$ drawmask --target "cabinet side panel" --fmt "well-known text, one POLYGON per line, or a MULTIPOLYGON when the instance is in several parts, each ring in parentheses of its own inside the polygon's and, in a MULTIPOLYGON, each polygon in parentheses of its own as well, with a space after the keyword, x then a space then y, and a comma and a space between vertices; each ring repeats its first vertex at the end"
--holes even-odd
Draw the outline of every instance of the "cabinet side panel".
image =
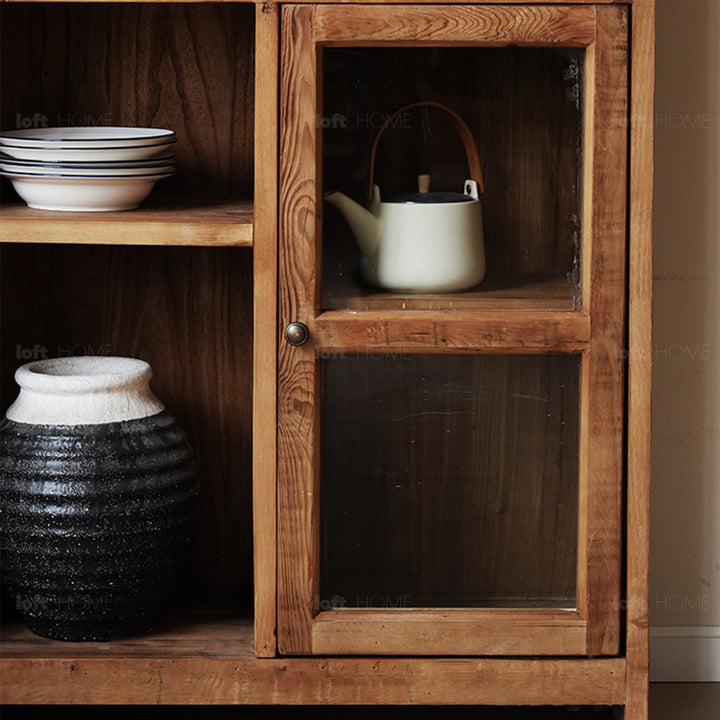
POLYGON ((258 656, 274 656, 276 649, 276 560, 277 554, 276 531, 276 488, 277 336, 276 328, 277 296, 277 147, 279 32, 279 6, 266 3, 256 6, 256 53, 255 120, 254 285, 255 300, 254 329, 253 515, 254 519, 255 651, 258 656))
POLYGON ((655 17, 654 0, 643 0, 632 5, 632 70, 630 175, 630 205, 628 399, 627 582, 626 592, 627 621, 627 681, 626 720, 648 720, 648 599, 651 406, 652 308, 652 240, 653 164, 655 17))
POLYGON ((591 326, 590 348, 584 357, 582 375, 581 507, 580 558, 581 575, 578 608, 588 620, 588 655, 616 654, 619 649, 621 555, 624 401, 624 367, 626 228, 627 79, 628 13, 625 7, 597 8, 598 42, 592 50, 594 69, 587 77, 592 77, 592 144, 587 149, 590 166, 584 190, 587 211, 585 221, 591 226, 584 253, 584 308, 590 312, 591 326))

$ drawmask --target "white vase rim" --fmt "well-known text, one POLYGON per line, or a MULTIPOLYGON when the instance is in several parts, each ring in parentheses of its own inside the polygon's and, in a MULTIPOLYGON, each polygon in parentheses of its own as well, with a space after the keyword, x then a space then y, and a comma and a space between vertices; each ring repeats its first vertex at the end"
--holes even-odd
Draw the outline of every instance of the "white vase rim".
POLYGON ((20 366, 15 373, 15 380, 19 386, 40 390, 51 390, 57 392, 66 392, 89 391, 151 380, 152 370, 148 363, 137 358, 106 356, 68 356, 68 357, 39 360, 20 366))
POLYGON ((5 414, 8 419, 17 422, 36 424, 65 425, 100 424, 138 419, 156 414, 164 409, 164 404, 154 396, 148 385, 153 371, 148 363, 137 358, 110 356, 71 356, 34 361, 19 367, 14 375, 20 390, 18 397, 5 414))

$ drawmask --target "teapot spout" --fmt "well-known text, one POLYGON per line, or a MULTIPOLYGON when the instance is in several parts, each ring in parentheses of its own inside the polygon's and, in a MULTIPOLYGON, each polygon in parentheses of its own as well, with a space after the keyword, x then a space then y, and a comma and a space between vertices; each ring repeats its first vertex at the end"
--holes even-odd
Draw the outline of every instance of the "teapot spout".
POLYGON ((374 254, 377 248, 379 233, 379 220, 373 213, 341 192, 336 191, 325 194, 325 200, 336 207, 346 220, 363 254, 370 256, 374 254))

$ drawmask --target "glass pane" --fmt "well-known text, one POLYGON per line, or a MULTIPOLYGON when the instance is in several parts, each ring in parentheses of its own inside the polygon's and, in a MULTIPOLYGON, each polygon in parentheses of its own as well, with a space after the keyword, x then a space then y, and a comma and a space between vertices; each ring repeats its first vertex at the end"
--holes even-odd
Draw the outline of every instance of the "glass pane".
MULTIPOLYGON (((486 191, 481 197, 487 269, 485 279, 473 289, 452 295, 452 299, 412 297, 412 307, 443 307, 442 302, 474 307, 488 301, 578 309, 580 300, 581 201, 584 49, 566 48, 504 48, 470 47, 448 48, 322 48, 322 114, 316 119, 322 136, 323 192, 340 191, 362 206, 367 202, 372 144, 385 119, 404 105, 422 100, 438 101, 458 113, 469 126, 479 154, 486 191)), ((429 173, 431 190, 461 193, 467 172, 465 149, 448 115, 435 108, 419 108, 399 115, 389 126, 378 144, 374 178, 384 197, 418 190, 418 174, 429 173)), ((397 297, 384 295, 363 282, 360 273, 360 251, 343 213, 328 202, 323 202, 323 307, 362 309, 393 305, 397 297)))
POLYGON ((575 606, 578 505, 578 414, 579 356, 400 355, 393 357, 368 355, 322 359, 321 568, 320 607, 462 607, 575 606))

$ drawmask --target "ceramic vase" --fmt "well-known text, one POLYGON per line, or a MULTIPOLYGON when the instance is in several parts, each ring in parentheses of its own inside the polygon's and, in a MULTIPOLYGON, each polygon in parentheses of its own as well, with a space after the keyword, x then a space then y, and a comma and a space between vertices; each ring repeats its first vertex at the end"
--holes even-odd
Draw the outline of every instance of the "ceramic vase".
POLYGON ((105 640, 149 631, 172 602, 190 557, 196 523, 197 471, 193 453, 181 428, 150 389, 151 367, 142 360, 116 357, 72 357, 34 362, 20 367, 14 376, 21 391, 0 425, 0 566, 11 600, 30 629, 38 635, 63 640, 105 640))

